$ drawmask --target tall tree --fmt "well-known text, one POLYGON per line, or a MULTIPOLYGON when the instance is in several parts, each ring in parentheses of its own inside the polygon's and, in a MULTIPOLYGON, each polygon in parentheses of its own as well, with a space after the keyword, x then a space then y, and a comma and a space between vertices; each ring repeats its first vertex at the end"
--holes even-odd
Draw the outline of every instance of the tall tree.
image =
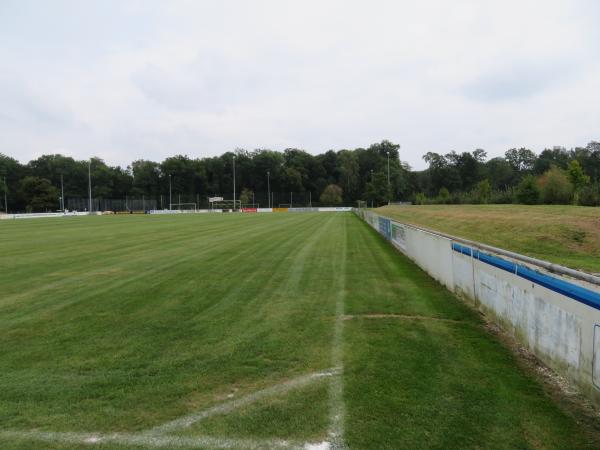
POLYGON ((345 197, 347 198, 350 203, 357 199, 359 176, 359 165, 357 156, 353 151, 343 150, 338 153, 339 182, 344 188, 345 197))
POLYGON ((569 155, 564 147, 555 146, 551 149, 544 149, 534 163, 534 172, 537 174, 543 174, 549 170, 553 166, 562 169, 566 169, 569 159, 569 155))
POLYGON ((505 159, 516 172, 526 173, 530 173, 533 169, 537 158, 534 152, 526 148, 512 148, 505 152, 505 159))
POLYGON ((26 206, 26 210, 29 212, 44 212, 59 209, 59 192, 57 188, 53 186, 48 179, 31 176, 24 177, 20 183, 19 194, 26 206))

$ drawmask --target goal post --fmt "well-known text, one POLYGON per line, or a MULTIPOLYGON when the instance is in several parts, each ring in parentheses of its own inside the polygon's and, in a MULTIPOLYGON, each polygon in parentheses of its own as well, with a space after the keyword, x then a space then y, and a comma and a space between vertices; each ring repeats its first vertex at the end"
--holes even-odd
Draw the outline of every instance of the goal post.
POLYGON ((241 209, 241 201, 237 199, 235 200, 223 200, 219 202, 214 202, 213 204, 213 208, 227 210, 236 210, 241 209))
POLYGON ((241 200, 237 199, 235 200, 231 200, 225 199, 221 197, 209 197, 209 202, 212 209, 231 210, 235 211, 236 210, 240 210, 242 207, 241 200))
POLYGON ((196 211, 197 209, 197 204, 194 202, 191 202, 187 203, 173 203, 170 205, 170 209, 173 210, 191 210, 196 211))

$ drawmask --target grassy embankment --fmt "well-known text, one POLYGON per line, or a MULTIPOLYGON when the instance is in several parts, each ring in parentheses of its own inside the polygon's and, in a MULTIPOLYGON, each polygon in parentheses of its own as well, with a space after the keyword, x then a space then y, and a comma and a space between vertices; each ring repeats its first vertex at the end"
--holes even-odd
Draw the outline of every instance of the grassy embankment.
POLYGON ((480 242, 559 264, 593 273, 600 273, 600 208, 538 205, 533 206, 519 205, 428 205, 404 207, 387 206, 376 209, 378 213, 398 220, 402 222, 414 224, 456 236, 480 242))

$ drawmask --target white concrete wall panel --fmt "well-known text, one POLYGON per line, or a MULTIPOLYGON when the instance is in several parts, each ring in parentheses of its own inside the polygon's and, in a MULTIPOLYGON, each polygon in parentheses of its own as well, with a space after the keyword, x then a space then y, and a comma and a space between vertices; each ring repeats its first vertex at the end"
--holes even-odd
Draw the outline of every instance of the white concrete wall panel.
POLYGON ((412 227, 406 227, 406 254, 430 275, 451 290, 454 290, 454 283, 451 241, 443 237, 422 231, 412 227))
POLYGON ((452 261, 454 281, 454 290, 459 296, 474 299, 475 295, 473 263, 472 258, 454 251, 452 253, 452 261))

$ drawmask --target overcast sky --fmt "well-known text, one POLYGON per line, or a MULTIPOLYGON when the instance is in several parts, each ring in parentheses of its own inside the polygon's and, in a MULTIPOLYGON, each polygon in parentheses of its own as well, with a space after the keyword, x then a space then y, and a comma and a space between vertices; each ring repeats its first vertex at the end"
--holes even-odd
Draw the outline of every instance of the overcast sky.
POLYGON ((351 1, 145 1, 52 1, 0 0, 0 152, 24 162, 46 153, 61 153, 82 159, 97 155, 112 165, 126 165, 138 158, 157 160, 179 153, 194 157, 216 155, 237 148, 302 148, 314 154, 331 149, 356 148, 386 139, 401 144, 401 159, 419 169, 426 166, 421 157, 426 152, 470 151, 483 147, 490 156, 502 155, 507 148, 524 145, 538 152, 555 144, 570 147, 600 139, 600 1, 555 0, 351 1))

